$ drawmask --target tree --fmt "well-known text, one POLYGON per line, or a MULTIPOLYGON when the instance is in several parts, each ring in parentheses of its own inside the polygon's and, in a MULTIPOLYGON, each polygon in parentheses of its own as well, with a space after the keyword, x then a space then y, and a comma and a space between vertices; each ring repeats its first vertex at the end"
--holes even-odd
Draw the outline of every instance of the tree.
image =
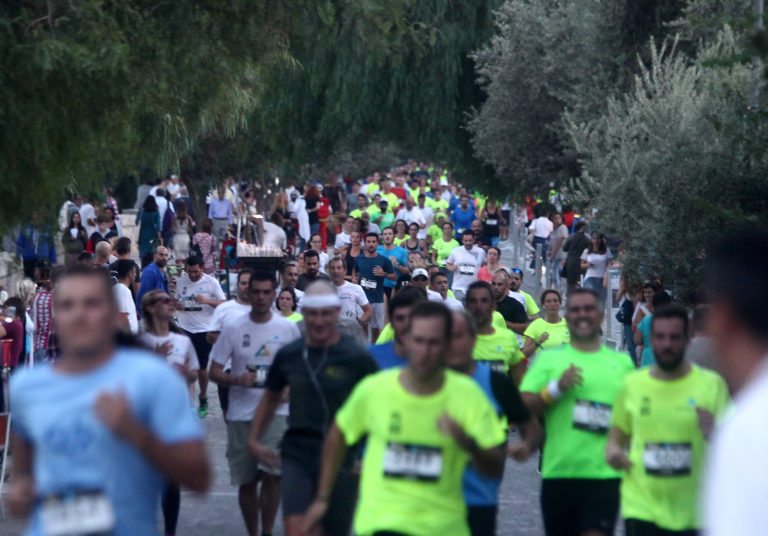
POLYGON ((42 209, 59 202, 65 185, 94 192, 109 174, 119 175, 147 165, 163 170, 175 167, 180 156, 190 149, 199 137, 213 133, 234 134, 259 102, 261 72, 286 58, 284 29, 294 3, 241 0, 217 2, 131 0, 123 2, 103 0, 50 0, 44 3, 13 0, 0 5, 2 72, 0 83, 3 105, 0 111, 0 175, 0 210, 8 223, 27 218, 32 208, 42 209))
POLYGON ((755 220, 768 214, 768 200, 764 194, 768 181, 765 175, 766 158, 763 151, 755 151, 767 143, 764 119, 746 112, 749 67, 742 65, 710 66, 714 59, 733 56, 738 52, 737 37, 726 27, 711 45, 692 58, 676 49, 674 42, 651 48, 651 64, 647 67, 641 63, 633 90, 624 95, 609 99, 606 116, 582 122, 570 121, 567 129, 575 150, 579 152, 585 194, 599 210, 600 227, 623 239, 623 260, 628 270, 641 277, 657 273, 674 288, 677 298, 689 302, 695 294, 706 247, 716 232, 736 220, 755 220))
POLYGON ((648 0, 639 2, 604 0, 585 2, 574 0, 549 0, 538 2, 523 0, 507 0, 496 14, 497 35, 473 56, 478 66, 481 84, 489 98, 472 114, 468 125, 476 155, 484 162, 491 165, 500 179, 499 187, 506 192, 522 196, 549 190, 551 182, 562 184, 579 175, 577 156, 571 152, 563 121, 566 111, 573 118, 587 120, 603 113, 608 97, 629 88, 636 65, 636 58, 650 35, 665 34, 665 23, 678 15, 681 2, 648 0))

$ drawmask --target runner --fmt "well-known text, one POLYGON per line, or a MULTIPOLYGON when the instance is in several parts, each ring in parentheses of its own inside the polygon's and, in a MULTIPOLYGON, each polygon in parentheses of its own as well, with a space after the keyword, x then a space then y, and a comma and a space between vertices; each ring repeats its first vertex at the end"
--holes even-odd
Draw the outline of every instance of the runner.
MULTIPOLYGON (((167 363, 176 369, 188 386, 193 385, 197 377, 197 372, 199 365, 196 353, 189 337, 180 333, 173 320, 175 306, 173 301, 168 294, 160 290, 153 290, 143 296, 141 306, 142 314, 146 329, 140 339, 148 348, 166 359, 167 363)), ((166 483, 162 494, 161 503, 164 520, 164 535, 175 535, 178 522, 181 498, 180 487, 173 483, 166 483)))
POLYGON ((673 534, 691 536, 698 534, 697 499, 708 442, 715 417, 721 414, 729 400, 726 383, 715 373, 692 365, 684 359, 688 338, 688 316, 685 310, 675 305, 657 310, 652 319, 652 343, 657 362, 650 367, 634 372, 627 377, 617 398, 612 417, 612 424, 605 459, 616 470, 625 471, 621 486, 621 511, 625 521, 626 534, 630 536, 655 536, 659 534, 673 534))
POLYGON ((367 347, 381 370, 407 365, 405 354, 405 338, 408 328, 411 311, 417 305, 426 301, 426 297, 421 288, 413 287, 403 290, 394 296, 388 304, 388 316, 391 320, 387 327, 392 330, 393 336, 392 340, 375 344, 367 347))
POLYGON ((726 418, 719 425, 714 436, 701 509, 708 536, 744 536, 764 533, 768 522, 768 513, 764 499, 768 494, 768 430, 765 425, 765 417, 768 413, 768 325, 763 314, 768 289, 765 268, 768 263, 768 230, 751 226, 726 234, 712 248, 704 264, 705 270, 704 287, 708 291, 711 304, 709 327, 718 358, 718 366, 734 393, 733 403, 726 418))
MULTIPOLYGON (((515 423, 523 441, 508 446, 508 454, 520 462, 525 461, 538 447, 542 435, 538 422, 530 417, 529 413, 522 401, 517 387, 506 374, 492 370, 488 363, 476 360, 472 356, 477 337, 476 326, 471 316, 465 312, 454 312, 451 340, 451 347, 446 364, 452 370, 470 376, 477 382, 492 404, 498 416, 502 418, 502 427, 506 423, 515 423)), ((463 481, 464 496, 468 509, 468 523, 472 536, 493 536, 496 532, 496 523, 501 478, 489 478, 480 474, 470 464, 465 471, 463 481)))
POLYGON ((488 362, 493 370, 510 375, 518 386, 525 370, 524 356, 520 350, 518 341, 513 332, 504 327, 500 329, 493 327, 492 322, 496 303, 491 285, 482 281, 476 281, 470 285, 467 294, 467 311, 471 316, 476 324, 477 336, 473 352, 474 359, 488 362))
POLYGON ((296 286, 298 282, 299 274, 297 263, 293 262, 287 262, 282 267, 280 273, 280 287, 278 287, 278 292, 283 289, 293 289, 299 303, 304 294, 302 291, 297 289, 296 286))
POLYGON ((359 322, 363 330, 367 335, 369 323, 373 315, 373 310, 364 291, 359 285, 353 284, 345 280, 346 268, 346 261, 341 257, 334 257, 329 261, 328 268, 328 272, 332 281, 335 286, 342 304, 341 316, 353 319, 359 322))
POLYGON ((508 270, 510 278, 509 281, 509 288, 510 286, 509 296, 519 301, 524 307, 530 321, 531 321, 538 317, 540 310, 533 297, 522 289, 523 279, 523 273, 521 269, 517 268, 513 268, 508 270))
MULTIPOLYGON (((253 415, 265 391, 266 378, 278 350, 300 336, 296 324, 271 312, 277 283, 272 272, 261 271, 253 274, 249 282, 250 313, 239 317, 225 326, 212 350, 211 380, 220 385, 229 385, 229 407, 227 415, 227 455, 232 485, 238 486, 238 501, 249 536, 259 536, 259 518, 261 514, 261 534, 271 534, 280 500, 280 471, 259 462, 248 450, 248 436, 253 415), (223 366, 231 359, 232 373, 226 374, 223 366)), ((277 408, 277 415, 265 431, 263 439, 265 447, 277 452, 285 430, 288 410, 287 403, 277 408)))
POLYGON ((206 337, 213 313, 214 308, 225 301, 225 297, 220 285, 216 279, 203 272, 203 260, 197 256, 190 256, 186 262, 186 273, 177 279, 175 287, 175 297, 178 302, 177 320, 179 325, 191 339, 196 351, 200 366, 198 371, 199 399, 198 415, 201 419, 206 417, 208 413, 207 389, 208 385, 208 362, 211 346, 206 337))
POLYGON ((499 270, 493 275, 492 286, 497 310, 502 316, 508 328, 517 334, 518 340, 530 323, 524 307, 520 302, 512 298, 508 295, 509 291, 509 273, 505 270, 499 270))
POLYGON ((525 344, 522 351, 526 357, 530 358, 540 349, 554 348, 569 344, 570 336, 566 320, 560 316, 560 310, 562 299, 560 292, 554 289, 546 289, 541 296, 541 304, 545 312, 545 317, 536 319, 525 329, 525 344))
POLYGON ((465 294, 470 284, 477 280, 477 275, 480 268, 485 260, 485 251, 475 245, 474 236, 471 230, 465 230, 462 234, 462 246, 455 248, 446 260, 446 268, 454 273, 454 278, 451 287, 456 297, 460 302, 464 301, 465 294))
MULTIPOLYGON (((220 334, 224 326, 232 323, 238 318, 249 313, 251 309, 249 291, 250 279, 254 272, 252 269, 246 267, 238 271, 236 297, 216 307, 211 318, 206 337, 208 343, 213 344, 217 341, 220 334)), ((222 415, 226 423, 226 416, 228 409, 228 395, 229 389, 227 385, 219 384, 217 390, 217 394, 222 411, 222 415)), ((225 373, 230 373, 231 364, 226 364, 224 368, 225 373)))
POLYGON ((566 319, 571 336, 570 345, 544 351, 537 358, 523 379, 520 390, 524 401, 533 415, 544 417, 546 437, 543 448, 541 506, 546 536, 585 534, 597 536, 613 534, 619 507, 619 473, 606 464, 604 455, 612 408, 624 377, 635 368, 627 355, 610 350, 599 342, 603 316, 597 296, 591 289, 577 288, 569 296, 566 319))
MULTIPOLYGON (((382 230, 382 235, 383 244, 379 245, 376 252, 390 261, 395 270, 395 274, 398 276, 409 273, 408 264, 408 254, 404 248, 394 244, 394 233, 393 228, 389 227, 382 230)), ((392 294, 392 290, 396 286, 397 277, 393 280, 388 278, 384 280, 383 286, 384 292, 387 296, 387 298, 391 298, 392 294)))
POLYGON ((450 289, 449 291, 448 277, 446 273, 440 269, 439 269, 430 275, 430 289, 438 293, 444 305, 453 311, 460 311, 464 309, 464 306, 456 299, 449 295, 450 289))
MULTIPOLYGON (((254 417, 249 440, 249 447, 262 464, 272 467, 282 467, 283 481, 283 513, 286 536, 303 536, 304 513, 310 504, 317 486, 323 439, 338 410, 359 380, 377 370, 376 364, 367 352, 352 339, 339 333, 337 329, 341 305, 333 285, 318 281, 308 288, 303 307, 306 338, 295 341, 279 350, 267 377, 266 389, 254 417), (291 389, 289 426, 281 447, 280 457, 265 444, 264 432, 275 415, 286 386, 291 389)), ((343 475, 335 489, 325 497, 328 511, 322 524, 326 535, 333 536, 348 536, 357 492, 357 477, 352 470, 355 456, 348 456, 344 462, 343 475)))
POLYGON ((33 514, 28 534, 74 534, 87 529, 94 533, 125 535, 155 535, 157 502, 165 480, 203 493, 208 488, 210 479, 201 426, 189 408, 189 400, 184 383, 175 372, 149 352, 118 346, 115 341, 117 335, 116 310, 110 281, 101 272, 73 266, 59 276, 54 297, 54 321, 62 356, 54 365, 40 364, 19 371, 11 377, 11 398, 14 402, 12 441, 13 473, 7 498, 9 509, 15 515, 33 514))
POLYGON ((329 509, 328 499, 348 447, 367 434, 367 445, 363 461, 360 497, 355 517, 355 533, 365 536, 375 534, 407 534, 414 536, 445 534, 468 536, 466 507, 462 494, 462 476, 469 458, 482 474, 497 478, 502 474, 505 454, 500 447, 505 437, 493 408, 478 386, 464 375, 445 370, 452 324, 451 312, 440 304, 425 302, 412 309, 405 345, 409 365, 377 374, 360 383, 338 413, 325 441, 317 495, 306 515, 304 529, 311 534, 329 509))
POLYGON ((373 310, 373 314, 370 325, 373 341, 377 339, 386 322, 383 286, 383 281, 387 279, 394 282, 396 278, 395 270, 390 260, 377 252, 379 244, 379 236, 373 233, 368 233, 365 238, 365 250, 355 260, 357 266, 356 271, 359 275, 360 283, 373 310))

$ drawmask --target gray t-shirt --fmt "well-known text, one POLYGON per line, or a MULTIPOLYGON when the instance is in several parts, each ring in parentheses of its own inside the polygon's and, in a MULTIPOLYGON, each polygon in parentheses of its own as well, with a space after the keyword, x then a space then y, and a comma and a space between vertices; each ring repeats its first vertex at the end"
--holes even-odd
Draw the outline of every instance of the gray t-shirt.
POLYGON ((567 226, 562 224, 554 230, 550 238, 550 248, 554 249, 559 239, 562 238, 562 241, 559 248, 555 254, 554 259, 561 260, 565 259, 566 255, 562 248, 565 242, 569 235, 569 232, 567 226))

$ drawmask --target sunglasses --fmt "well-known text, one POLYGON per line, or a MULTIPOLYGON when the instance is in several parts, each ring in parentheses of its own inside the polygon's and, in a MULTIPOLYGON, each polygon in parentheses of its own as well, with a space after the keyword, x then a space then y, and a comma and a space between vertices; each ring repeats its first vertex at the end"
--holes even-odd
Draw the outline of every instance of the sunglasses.
POLYGON ((512 273, 519 274, 517 275, 522 275, 522 270, 518 268, 511 268, 510 271, 512 273))

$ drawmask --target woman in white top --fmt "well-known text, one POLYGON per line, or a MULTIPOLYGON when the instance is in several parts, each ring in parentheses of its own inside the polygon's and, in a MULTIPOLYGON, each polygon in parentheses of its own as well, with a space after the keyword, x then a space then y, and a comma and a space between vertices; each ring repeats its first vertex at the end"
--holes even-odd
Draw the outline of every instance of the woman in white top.
MULTIPOLYGON (((168 363, 179 371, 189 386, 193 388, 199 366, 198 357, 190 339, 179 330, 173 323, 173 317, 175 310, 175 303, 168 294, 161 290, 153 290, 146 293, 141 299, 141 308, 145 331, 139 338, 147 347, 166 359, 168 363)), ((165 524, 165 534, 175 534, 180 508, 180 490, 177 484, 166 483, 161 502, 165 524)))
POLYGON ((586 270, 584 285, 586 288, 590 288, 596 291, 600 298, 601 304, 605 304, 607 281, 606 277, 608 265, 612 256, 610 251, 607 246, 607 240, 604 234, 600 233, 595 233, 591 238, 590 246, 581 254, 581 268, 586 270))
POLYGON ((311 249, 317 252, 319 256, 319 271, 325 274, 325 268, 327 264, 329 259, 329 255, 323 250, 322 245, 322 240, 321 235, 316 233, 311 236, 308 245, 307 249, 311 249))
POLYGON ((173 257, 177 260, 185 260, 190 255, 190 243, 194 222, 188 212, 185 201, 180 200, 176 206, 176 213, 173 220, 172 228, 173 234, 172 243, 173 257))

